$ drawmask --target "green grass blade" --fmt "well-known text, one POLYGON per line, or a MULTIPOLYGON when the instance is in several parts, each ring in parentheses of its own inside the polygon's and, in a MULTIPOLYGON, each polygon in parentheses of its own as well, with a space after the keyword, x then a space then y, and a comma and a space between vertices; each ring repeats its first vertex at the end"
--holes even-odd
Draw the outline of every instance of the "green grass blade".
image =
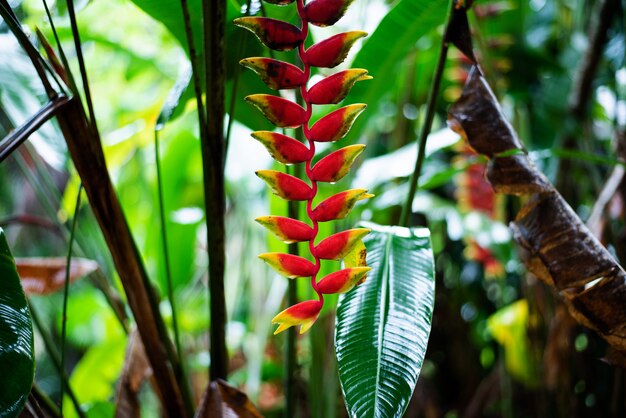
POLYGON ((346 405, 351 417, 401 417, 413 393, 426 351, 434 303, 434 264, 429 232, 426 228, 412 229, 397 227, 387 227, 368 223, 363 225, 373 231, 364 239, 368 254, 368 264, 372 269, 365 282, 341 298, 337 309, 336 348, 340 379, 346 405))

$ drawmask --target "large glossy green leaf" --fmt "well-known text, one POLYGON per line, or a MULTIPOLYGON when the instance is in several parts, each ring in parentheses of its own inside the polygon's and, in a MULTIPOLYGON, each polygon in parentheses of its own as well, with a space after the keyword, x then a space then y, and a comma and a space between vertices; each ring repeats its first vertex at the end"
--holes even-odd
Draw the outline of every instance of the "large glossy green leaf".
POLYGON ((0 379, 0 417, 17 417, 22 410, 31 388, 34 376, 34 359, 32 322, 26 300, 4 232, 0 227, 0 369, 4 377, 0 379))
POLYGON ((366 69, 374 78, 361 86, 356 86, 352 91, 349 98, 352 103, 367 103, 371 110, 364 112, 359 118, 353 127, 348 138, 358 138, 368 119, 376 114, 378 102, 385 97, 390 90, 389 86, 390 78, 394 77, 404 60, 415 47, 418 40, 444 22, 448 4, 448 0, 401 0, 382 20, 375 31, 369 36, 355 58, 352 67, 366 69))
POLYGON ((416 384, 426 351, 434 303, 434 264, 429 231, 424 228, 415 229, 381 226, 369 223, 364 223, 372 231, 364 240, 367 250, 368 265, 373 268, 365 282, 341 298, 337 309, 336 348, 341 385, 348 410, 352 418, 369 417, 386 418, 401 417, 408 404, 416 384))

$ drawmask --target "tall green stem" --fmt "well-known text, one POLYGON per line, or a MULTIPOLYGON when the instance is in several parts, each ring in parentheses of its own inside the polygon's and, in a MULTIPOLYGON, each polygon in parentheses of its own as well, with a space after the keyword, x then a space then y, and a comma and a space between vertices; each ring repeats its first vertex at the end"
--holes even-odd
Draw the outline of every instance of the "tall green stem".
MULTIPOLYGON (((82 191, 82 183, 78 190, 70 234, 66 262, 65 278, 63 298, 62 318, 61 341, 61 369, 65 371, 65 350, 67 326, 67 313, 69 294, 69 290, 70 274, 72 254, 74 240, 82 191)), ((65 385, 61 383, 60 391, 61 395, 61 399, 63 399, 65 385)), ((60 412, 63 416, 63 402, 60 403, 60 412)))
POLYGON ((446 25, 442 41, 437 65, 428 98, 427 105, 426 116, 420 132, 418 154, 413 173, 410 179, 409 191, 401 214, 400 225, 408 228, 414 197, 418 187, 418 182, 422 169, 425 156, 425 150, 428 136, 430 133, 435 113, 436 104, 439 93, 440 87, 450 42, 449 40, 450 22, 453 1, 450 1, 450 11, 446 20, 446 25))
POLYGON ((93 137, 99 139, 99 134, 97 126, 95 113, 88 80, 85 63, 82 51, 82 44, 77 24, 77 22, 73 0, 66 0, 71 27, 78 63, 85 96, 85 101, 88 109, 89 117, 89 126, 92 132, 93 137))
POLYGON ((167 224, 165 218, 164 200, 163 195, 162 175, 160 159, 160 152, 158 130, 155 129, 154 136, 155 159, 157 179, 157 196, 159 208, 159 220, 162 237, 163 257, 167 287, 168 297, 171 308, 172 316, 172 325, 174 336, 174 341, 178 358, 181 365, 181 369, 184 369, 182 350, 178 325, 177 312, 172 280, 167 233, 167 224))

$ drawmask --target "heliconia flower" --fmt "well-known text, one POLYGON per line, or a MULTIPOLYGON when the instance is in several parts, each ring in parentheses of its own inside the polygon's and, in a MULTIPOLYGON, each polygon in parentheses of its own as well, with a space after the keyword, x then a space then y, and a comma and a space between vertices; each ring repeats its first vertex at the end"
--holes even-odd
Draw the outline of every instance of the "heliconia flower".
POLYGON ((314 24, 314 25, 323 27, 335 24, 345 13, 348 7, 354 0, 314 0, 305 5, 305 14, 310 23, 314 24))
POLYGON ((286 200, 297 201, 307 200, 313 196, 313 192, 310 186, 303 181, 296 177, 285 173, 273 170, 258 170, 256 173, 257 176, 265 181, 274 193, 278 196, 286 200))
POLYGON ((341 33, 315 44, 306 51, 306 60, 309 65, 319 67, 328 68, 332 68, 338 65, 345 60, 353 44, 359 39, 367 36, 367 33, 362 31, 352 31, 341 33))
POLYGON ((303 222, 291 218, 278 216, 263 216, 256 218, 256 221, 267 228, 279 238, 286 243, 291 243, 307 241, 314 237, 314 231, 310 226, 303 222))
POLYGON ((282 61, 269 58, 257 57, 241 59, 240 64, 258 74, 262 80, 272 89, 276 90, 283 89, 292 89, 305 84, 307 80, 303 71, 295 65, 282 61))
POLYGON ((367 193, 367 189, 351 189, 332 196, 319 203, 312 212, 311 217, 314 220, 318 222, 325 222, 344 218, 359 200, 361 200, 373 197, 374 195, 367 193))
POLYGON ((255 34, 263 44, 272 49, 280 51, 285 51, 295 49, 303 40, 303 35, 301 30, 295 26, 283 21, 275 19, 260 17, 243 17, 233 20, 234 24, 249 30, 255 34))
POLYGON ((322 308, 323 304, 320 300, 310 300, 301 302, 288 308, 281 312, 272 319, 272 323, 280 325, 273 334, 275 335, 293 326, 300 325, 300 333, 302 334, 308 330, 317 319, 322 308))
POLYGON ((348 173, 356 157, 365 149, 365 145, 361 144, 354 144, 335 151, 323 158, 313 166, 311 173, 311 179, 321 182, 335 182, 341 179, 348 173))
MULTIPOLYGON (((289 23, 261 17, 247 17, 236 19, 235 24, 250 30, 268 47, 275 50, 297 49, 300 67, 272 58, 254 57, 241 60, 240 64, 254 71, 273 90, 298 89, 303 102, 302 106, 279 96, 260 94, 247 96, 246 100, 258 108, 271 123, 282 128, 302 128, 304 143, 286 135, 268 131, 254 131, 251 136, 262 143, 275 160, 283 164, 304 164, 303 179, 276 170, 259 170, 256 174, 266 182, 275 194, 287 200, 305 200, 308 222, 281 216, 263 216, 255 219, 285 243, 307 242, 310 254, 307 258, 285 253, 266 253, 259 256, 279 273, 289 278, 310 277, 311 288, 317 295, 317 300, 309 300, 293 305, 276 316, 272 321, 278 325, 275 334, 300 324, 300 333, 306 332, 320 315, 326 294, 347 292, 365 279, 369 268, 366 261, 367 252, 362 239, 370 230, 363 228, 352 229, 330 235, 318 243, 319 223, 345 218, 358 201, 373 196, 364 189, 353 189, 338 193, 322 201, 313 209, 313 202, 317 200, 318 182, 333 183, 343 178, 349 171, 357 156, 362 153, 365 145, 350 145, 330 153, 313 165, 315 154, 315 142, 335 142, 347 135, 357 117, 365 108, 366 104, 352 104, 338 109, 322 117, 313 124, 311 120, 315 105, 336 104, 344 100, 357 81, 371 79, 366 69, 352 69, 340 71, 323 79, 307 89, 314 66, 332 68, 344 61, 354 43, 368 34, 359 30, 338 34, 305 49, 304 44, 309 32, 309 24, 320 26, 332 25, 341 18, 353 0, 297 0, 296 12, 301 21, 301 29, 289 23), (318 280, 318 274, 324 260, 343 260, 345 268, 318 280)), ((270 3, 283 6, 296 0, 265 0, 270 3)))
POLYGON ((372 77, 367 74, 367 70, 361 69, 348 69, 350 70, 341 71, 325 78, 317 83, 308 90, 309 99, 312 104, 336 104, 340 102, 346 97, 350 90, 357 81, 372 79, 372 77))
POLYGON ((320 142, 334 142, 344 137, 350 129, 356 118, 367 106, 364 104, 353 104, 338 109, 323 117, 316 122, 310 129, 310 138, 315 141, 320 142))
POLYGON ((473 260, 483 265, 484 270, 484 274, 487 279, 498 278, 504 277, 506 273, 505 269, 502 263, 498 260, 490 249, 482 247, 475 240, 470 240, 464 252, 465 257, 469 260, 473 260))
POLYGON ((353 267, 351 268, 347 268, 330 274, 321 279, 318 283, 318 289, 324 294, 329 294, 344 293, 349 291, 357 285, 363 282, 367 273, 372 269, 369 267, 353 267))
POLYGON ((270 154, 275 160, 284 164, 292 164, 301 163, 308 160, 310 157, 310 150, 302 143, 292 138, 285 135, 269 131, 256 131, 251 133, 251 136, 262 144, 263 144, 270 154))
POLYGON ((265 94, 252 94, 244 99, 260 110, 269 121, 278 127, 287 128, 296 128, 302 125, 306 120, 306 111, 299 105, 281 97, 265 94))
POLYGON ((304 277, 312 276, 315 272, 315 265, 308 260, 302 257, 284 253, 273 252, 269 253, 263 253, 258 256, 273 268, 277 272, 282 275, 289 278, 304 277))
POLYGON ((355 244, 372 230, 365 228, 356 228, 337 233, 330 236, 321 241, 314 249, 314 255, 320 259, 333 260, 342 260, 353 248, 355 244))

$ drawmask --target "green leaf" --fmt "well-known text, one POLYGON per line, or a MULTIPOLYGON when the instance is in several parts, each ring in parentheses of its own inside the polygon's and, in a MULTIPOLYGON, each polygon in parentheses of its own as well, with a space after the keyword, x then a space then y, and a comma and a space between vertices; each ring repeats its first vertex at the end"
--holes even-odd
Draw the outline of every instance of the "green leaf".
POLYGON ((373 231, 364 238, 368 254, 368 264, 372 269, 365 282, 341 298, 337 310, 336 347, 340 379, 347 408, 351 417, 401 417, 409 402, 420 372, 427 346, 434 303, 434 264, 429 232, 426 228, 413 229, 383 226, 370 223, 361 224, 373 231))
POLYGON ((17 417, 23 408, 31 388, 34 377, 34 355, 32 322, 26 300, 4 232, 0 227, 0 369, 5 377, 0 380, 0 418, 17 417))
POLYGON ((358 138, 368 119, 376 114, 376 106, 389 92, 389 78, 396 74, 407 56, 415 47, 417 41, 422 37, 444 23, 448 5, 448 0, 401 0, 382 20, 375 31, 366 39, 363 46, 355 58, 352 68, 365 68, 374 78, 360 86, 355 86, 349 97, 351 102, 368 104, 371 110, 364 112, 359 118, 351 130, 349 138, 358 138))

